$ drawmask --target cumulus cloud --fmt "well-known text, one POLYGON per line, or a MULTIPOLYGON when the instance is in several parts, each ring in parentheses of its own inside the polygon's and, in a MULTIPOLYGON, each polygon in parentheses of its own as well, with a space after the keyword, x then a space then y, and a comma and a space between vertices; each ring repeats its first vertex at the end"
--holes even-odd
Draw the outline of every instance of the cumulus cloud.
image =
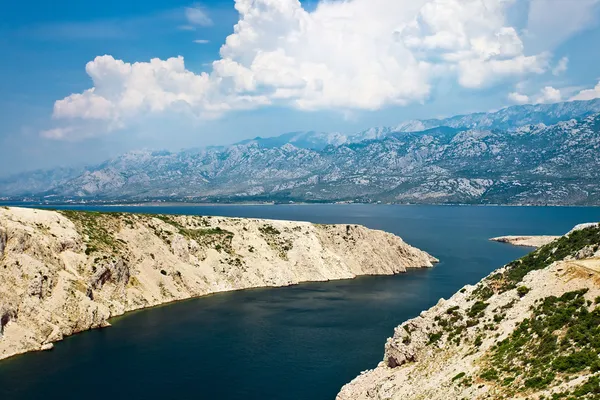
POLYGON ((402 32, 404 41, 408 48, 439 65, 448 65, 457 69, 460 84, 465 87, 477 88, 493 82, 499 78, 511 75, 522 75, 528 73, 543 73, 547 66, 548 54, 544 53, 531 56, 525 56, 523 43, 514 27, 506 26, 506 11, 512 0, 483 1, 477 0, 440 0, 427 2, 416 17, 402 32))
POLYGON ((554 103, 562 101, 562 94, 560 90, 555 88, 551 86, 546 86, 541 90, 540 94, 536 97, 535 102, 538 103, 554 103))
POLYGON ((561 90, 550 86, 546 86, 540 90, 537 94, 529 95, 517 92, 513 92, 508 95, 509 100, 517 104, 528 104, 532 103, 537 104, 556 103, 563 100, 563 95, 561 90))
POLYGON ((530 97, 524 94, 522 94, 518 92, 510 92, 508 96, 509 100, 517 104, 525 104, 530 103, 530 97))
MULTIPOLYGON (((475 89, 492 85, 503 79, 545 72, 548 68, 548 53, 528 54, 516 29, 508 25, 506 13, 515 0, 370 0, 322 1, 313 12, 306 11, 298 0, 235 0, 235 7, 240 16, 233 33, 226 40, 220 51, 221 58, 213 63, 211 72, 196 74, 187 70, 182 57, 147 62, 129 63, 106 56, 98 57, 87 65, 86 70, 94 84, 91 89, 56 102, 53 116, 64 130, 45 135, 60 138, 78 136, 77 121, 94 121, 107 132, 127 125, 128 121, 150 113, 183 112, 203 118, 217 117, 225 112, 276 104, 303 110, 335 109, 346 112, 357 109, 374 110, 389 105, 404 105, 427 100, 433 85, 440 79, 454 80, 463 87, 475 89)), ((201 7, 185 9, 189 24, 203 26, 213 23, 201 7)))
POLYGON ((593 88, 580 91, 577 95, 573 96, 570 100, 590 100, 598 98, 600 98, 600 80, 599 83, 593 88))

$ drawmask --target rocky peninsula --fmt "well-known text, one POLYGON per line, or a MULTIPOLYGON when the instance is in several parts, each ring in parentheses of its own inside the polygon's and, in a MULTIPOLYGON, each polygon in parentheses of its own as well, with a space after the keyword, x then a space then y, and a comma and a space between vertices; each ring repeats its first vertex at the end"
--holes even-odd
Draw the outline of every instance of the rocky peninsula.
POLYGON ((404 272, 410 268, 431 267, 437 260, 428 254, 407 244, 397 236, 355 225, 318 225, 313 223, 213 217, 74 212, 0 207, 0 359, 30 351, 50 349, 53 343, 78 332, 108 326, 110 318, 134 310, 213 293, 259 287, 287 286, 302 282, 348 279, 361 275, 390 275, 404 272))
POLYGON ((436 306, 397 327, 393 336, 386 342, 383 360, 375 369, 364 372, 341 390, 336 400, 362 400, 429 399, 433 400, 466 399, 597 399, 600 392, 600 252, 600 223, 580 225, 568 234, 550 243, 494 272, 474 286, 465 286, 448 300, 441 299, 436 306))
POLYGON ((560 236, 503 236, 501 237, 492 238, 489 240, 497 242, 510 244, 515 246, 526 247, 532 247, 536 248, 541 247, 550 243, 560 238, 560 236))

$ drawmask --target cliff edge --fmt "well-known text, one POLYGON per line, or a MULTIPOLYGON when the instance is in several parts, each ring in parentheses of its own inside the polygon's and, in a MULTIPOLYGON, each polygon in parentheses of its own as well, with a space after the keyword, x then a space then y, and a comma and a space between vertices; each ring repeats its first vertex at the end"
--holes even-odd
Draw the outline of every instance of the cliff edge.
POLYGON ((0 207, 0 360, 27 351, 50 349, 52 343, 75 333, 108 325, 108 319, 129 311, 212 293, 257 287, 290 285, 302 282, 353 278, 359 275, 389 275, 404 272, 409 268, 431 267, 437 260, 426 253, 406 244, 401 238, 385 232, 372 230, 356 225, 320 225, 298 222, 212 217, 73 212, 0 207))
POLYGON ((366 371, 342 388, 337 400, 453 399, 599 399, 600 388, 600 224, 586 224, 578 227, 565 236, 494 272, 475 286, 466 286, 448 300, 443 299, 435 306, 396 328, 393 337, 387 340, 383 361, 374 370, 366 371))

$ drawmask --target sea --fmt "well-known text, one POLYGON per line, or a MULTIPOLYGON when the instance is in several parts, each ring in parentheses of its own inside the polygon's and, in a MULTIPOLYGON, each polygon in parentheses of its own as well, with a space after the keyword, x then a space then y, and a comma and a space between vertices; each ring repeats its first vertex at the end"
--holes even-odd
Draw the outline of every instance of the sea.
POLYGON ((413 270, 397 276, 369 277, 322 283, 307 283, 285 288, 254 289, 213 295, 139 311, 111 320, 112 327, 77 334, 57 343, 53 351, 27 354, 0 361, 0 399, 179 399, 252 400, 333 400, 341 387, 365 370, 373 368, 383 359, 384 344, 396 326, 434 305, 442 298, 447 298, 467 284, 474 284, 494 270, 532 250, 488 241, 492 237, 506 235, 562 235, 579 223, 600 221, 600 208, 565 207, 343 205, 246 205, 72 206, 58 208, 104 211, 245 217, 363 225, 397 234, 407 242, 428 252, 441 260, 433 269, 413 270))

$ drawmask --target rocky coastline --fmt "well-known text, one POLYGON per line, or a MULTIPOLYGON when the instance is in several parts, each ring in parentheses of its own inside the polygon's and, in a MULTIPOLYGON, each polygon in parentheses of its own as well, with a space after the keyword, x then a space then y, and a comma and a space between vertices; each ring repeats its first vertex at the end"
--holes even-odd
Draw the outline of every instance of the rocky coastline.
POLYGON ((299 222, 213 217, 73 212, 0 207, 0 359, 31 351, 51 349, 53 343, 67 336, 90 329, 106 327, 110 318, 135 310, 213 293, 259 287, 273 287, 293 285, 303 282, 349 279, 362 275, 390 275, 404 272, 409 268, 430 268, 437 260, 428 254, 407 244, 400 238, 392 234, 355 225, 323 225, 299 222))

